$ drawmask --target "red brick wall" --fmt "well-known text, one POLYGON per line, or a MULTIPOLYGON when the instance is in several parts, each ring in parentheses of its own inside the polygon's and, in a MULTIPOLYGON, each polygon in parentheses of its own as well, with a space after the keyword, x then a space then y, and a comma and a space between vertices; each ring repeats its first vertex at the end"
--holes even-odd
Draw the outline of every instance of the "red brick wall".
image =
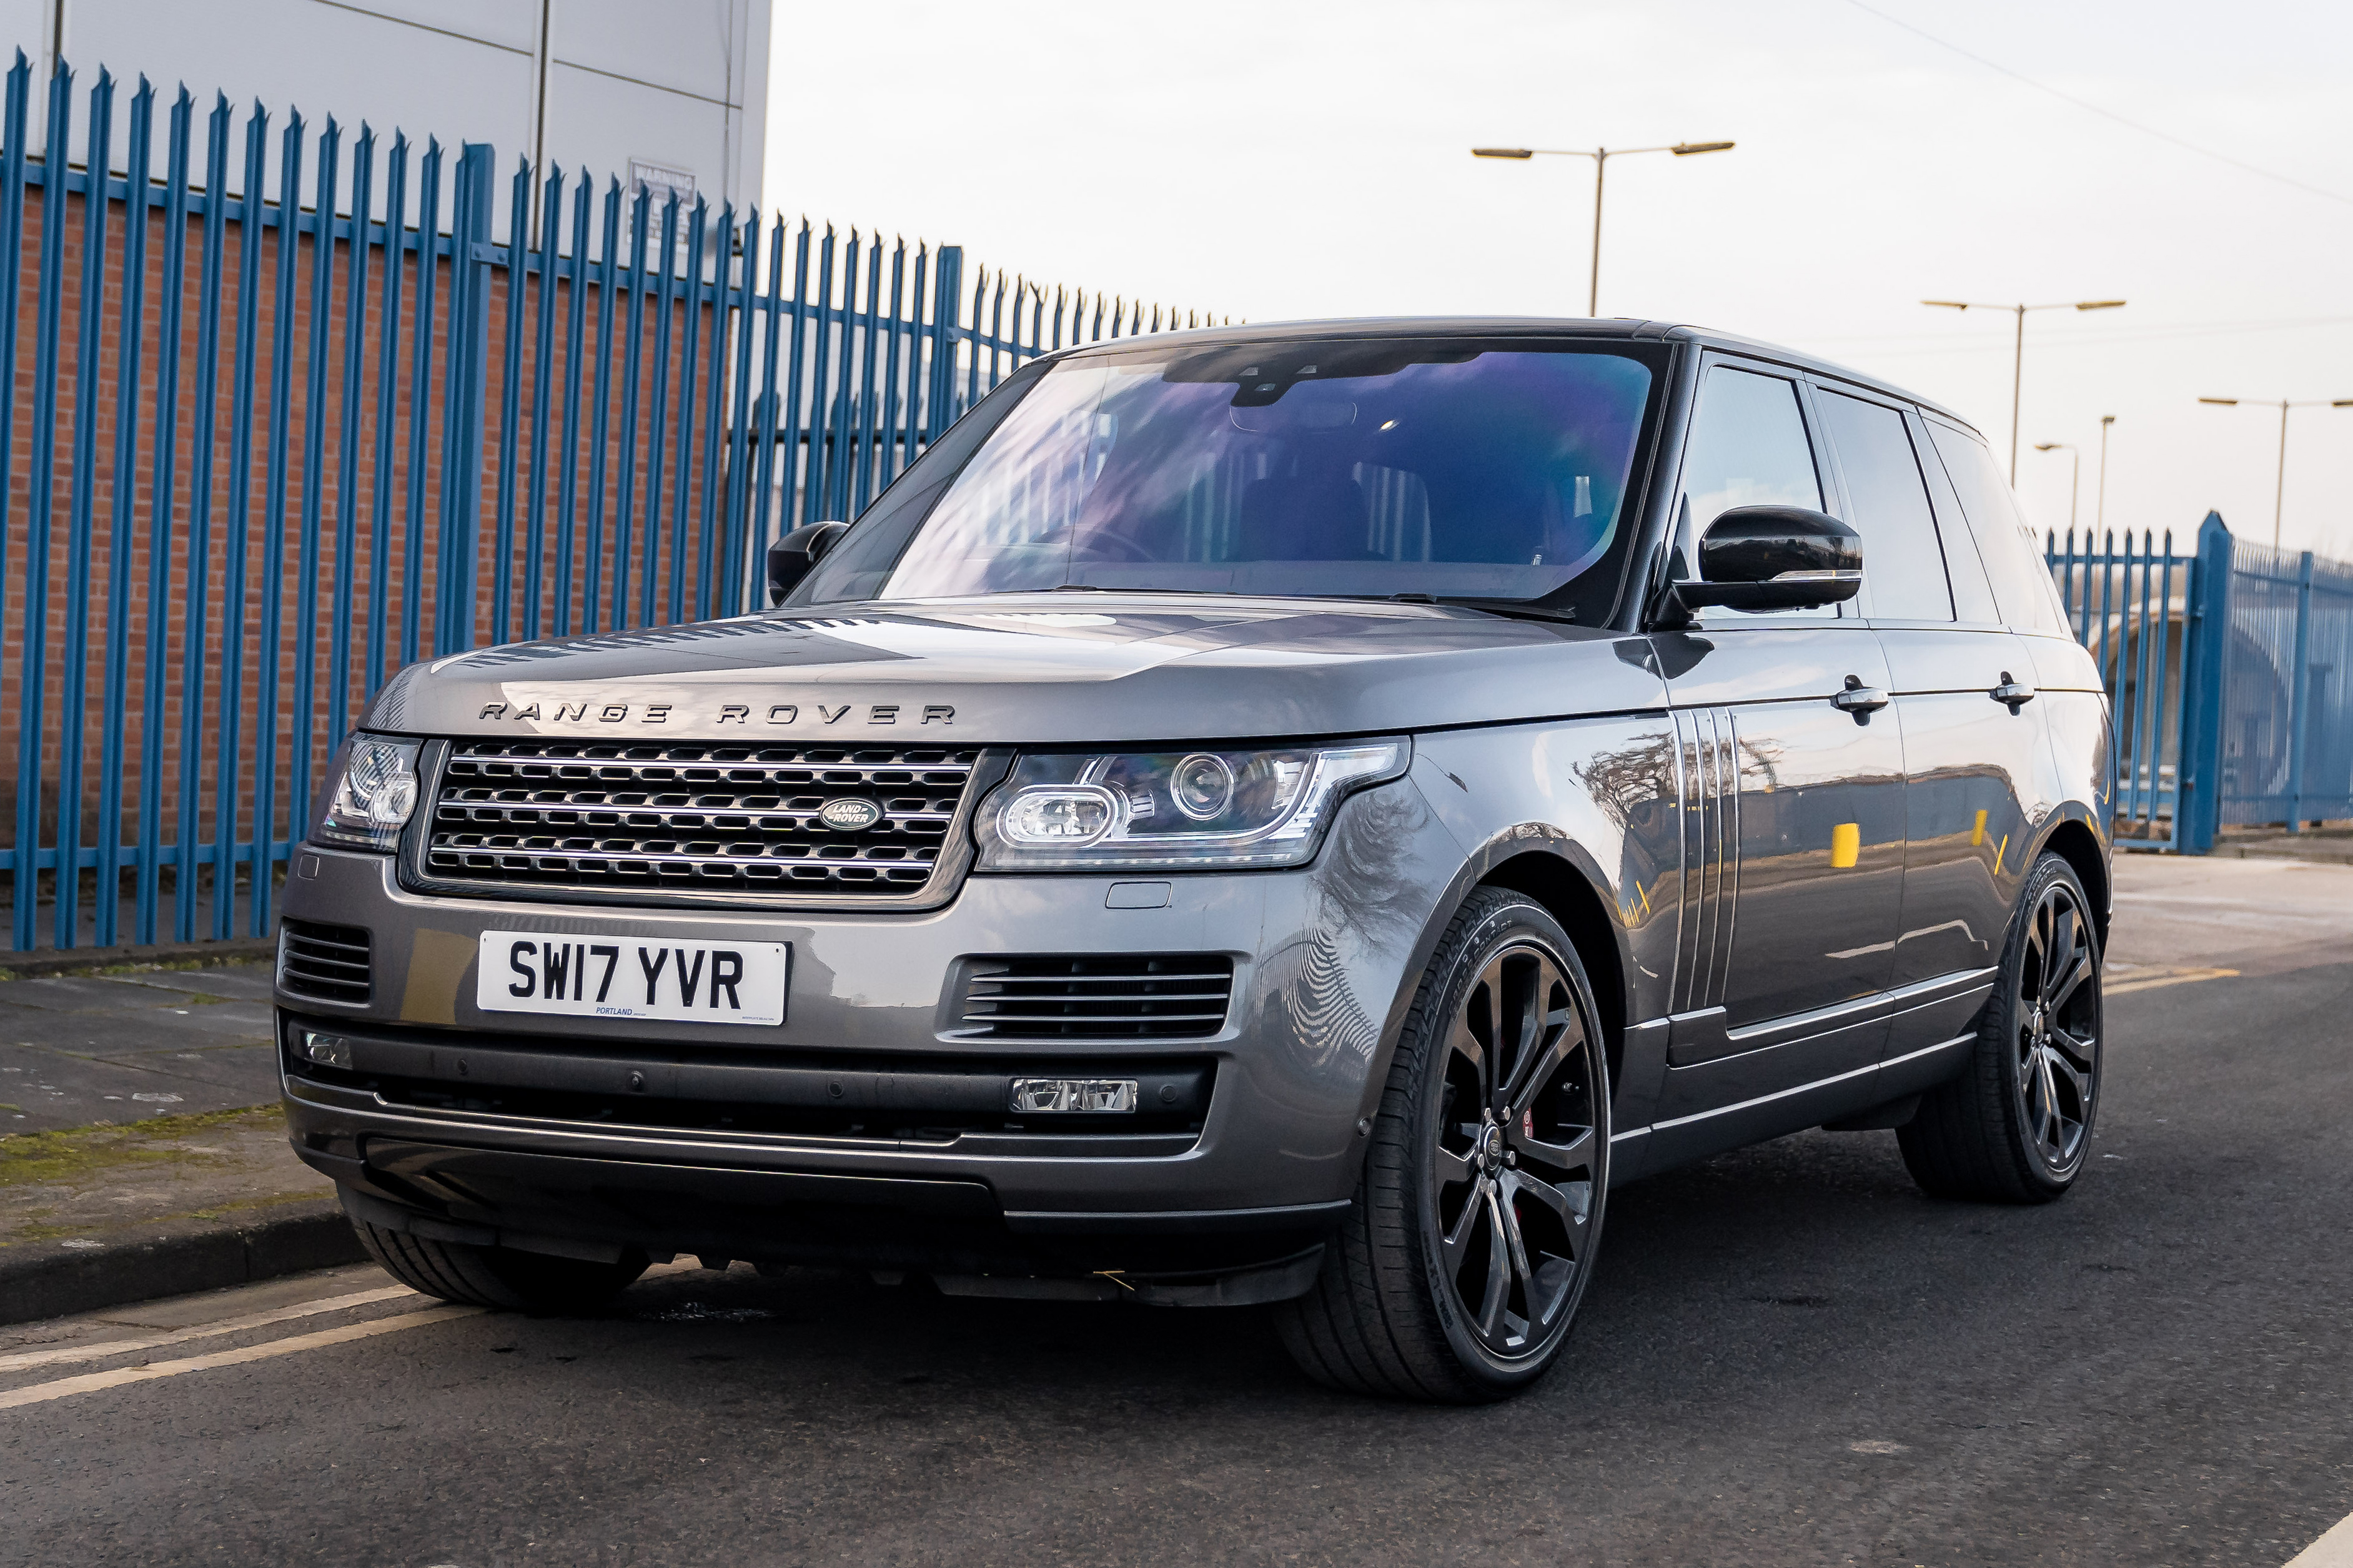
MULTIPOLYGON (((110 201, 95 356, 85 365, 79 349, 87 211, 80 194, 67 195, 56 378, 56 460, 47 473, 34 472, 40 235, 54 208, 38 189, 28 193, 19 292, 0 618, 0 843, 13 842, 27 636, 46 648, 40 748, 42 845, 56 842, 68 668, 74 438, 85 378, 96 395, 90 417, 97 443, 86 495, 90 512, 81 798, 70 804, 87 846, 99 839, 110 593, 124 572, 121 841, 136 840, 142 767, 155 760, 164 842, 176 841, 186 653, 193 626, 203 626, 195 789, 198 841, 212 840, 224 720, 223 661, 227 563, 234 541, 246 544, 238 753, 230 763, 242 839, 253 837, 254 783, 265 766, 275 782, 274 836, 289 837, 291 780, 323 765, 330 713, 356 714, 367 687, 366 627, 379 601, 385 618, 385 673, 400 665, 403 618, 416 615, 418 657, 432 655, 451 281, 449 260, 438 258, 429 384, 421 406, 411 398, 418 277, 415 252, 403 255, 403 313, 392 395, 379 395, 386 253, 373 247, 362 315, 353 492, 343 493, 350 245, 337 239, 329 297, 313 299, 314 235, 297 237, 291 315, 278 321, 279 230, 266 226, 249 247, 234 218, 223 226, 210 522, 201 617, 191 597, 204 230, 189 219, 185 269, 167 280, 165 215, 149 207, 140 382, 135 403, 122 406, 125 205, 110 201), (238 298, 247 267, 258 273, 249 334, 253 376, 248 505, 233 515, 238 298), (275 747, 266 759, 256 747, 272 524, 282 524, 275 747), (305 454, 317 425, 319 535, 316 636, 299 644, 305 454), (37 487, 46 487, 52 510, 46 602, 26 605, 29 510, 37 487), (181 365, 173 387, 157 384, 164 294, 182 289, 181 365), (317 680, 310 753, 293 754, 297 665, 307 658, 317 680), (116 541, 116 436, 121 419, 132 421, 129 526, 116 541), (270 436, 283 356, 283 511, 272 516, 270 436), (167 398, 176 416, 171 490, 156 493, 159 412, 167 398), (376 552, 377 442, 390 437, 389 513, 380 564, 376 552), (164 653, 160 726, 145 727, 145 658, 156 641, 164 653), (148 564, 159 525, 169 529, 164 594, 151 603, 148 564), (324 318, 325 401, 309 402, 314 323, 324 318), (422 422, 420 530, 411 534, 410 439, 422 422), (335 576, 347 553, 353 580, 351 626, 334 622, 335 576), (353 647, 348 688, 329 690, 335 643, 347 636, 353 647), (406 588, 412 542, 419 567, 414 602, 406 588)), ((599 302, 589 281, 581 343, 565 345, 569 283, 557 283, 547 453, 533 450, 537 276, 522 286, 525 315, 514 447, 513 637, 526 627, 520 598, 533 529, 529 479, 535 462, 549 468, 540 527, 543 632, 553 635, 559 595, 578 603, 580 584, 554 580, 566 353, 582 354, 577 571, 585 573, 595 518, 604 522, 604 625, 614 624, 611 554, 620 500, 626 293, 617 293, 607 387, 607 493, 599 514, 587 486, 599 302)), ((687 616, 693 616, 705 413, 700 403, 715 336, 705 307, 698 365, 684 364, 685 307, 673 303, 665 477, 658 498, 648 493, 658 309, 649 297, 643 314, 628 619, 635 623, 649 507, 659 506, 656 620, 666 619, 670 518, 677 462, 690 465, 687 616), (681 403, 691 395, 698 402, 695 439, 677 449, 681 403)), ((484 436, 474 641, 490 640, 512 274, 491 268, 484 436)))

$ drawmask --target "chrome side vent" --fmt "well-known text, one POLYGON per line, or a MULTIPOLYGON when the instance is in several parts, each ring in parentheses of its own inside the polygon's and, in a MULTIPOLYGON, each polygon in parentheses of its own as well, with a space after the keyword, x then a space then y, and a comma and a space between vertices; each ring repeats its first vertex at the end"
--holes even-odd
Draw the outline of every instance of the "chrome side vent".
POLYGON ((364 929, 286 919, 280 924, 278 983, 288 993, 311 999, 349 1005, 364 1005, 371 998, 371 935, 364 929))
POLYGON ((1008 1039, 1179 1039, 1207 1037, 1223 1028, 1234 984, 1232 960, 1221 954, 997 955, 966 960, 955 1032, 969 1037, 1008 1039))

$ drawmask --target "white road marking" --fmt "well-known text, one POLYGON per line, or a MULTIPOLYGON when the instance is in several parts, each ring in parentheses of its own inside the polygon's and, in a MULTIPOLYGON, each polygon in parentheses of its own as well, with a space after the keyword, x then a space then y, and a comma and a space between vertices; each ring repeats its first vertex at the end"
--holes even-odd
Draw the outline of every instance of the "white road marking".
POLYGON ((445 1305, 427 1310, 180 1360, 83 1374, 0 1393, 0 1409, 8 1409, 189 1373, 206 1371, 322 1348, 481 1313, 482 1308, 445 1305))
POLYGON ((2287 1564, 2285 1568, 2353 1568, 2353 1516, 2348 1516, 2308 1546, 2287 1564))
POLYGON ((199 1324, 179 1330, 148 1335, 70 1345, 0 1356, 0 1372, 56 1363, 99 1359, 258 1328, 297 1318, 366 1305, 404 1297, 424 1299, 404 1286, 392 1286, 300 1303, 274 1310, 199 1324))

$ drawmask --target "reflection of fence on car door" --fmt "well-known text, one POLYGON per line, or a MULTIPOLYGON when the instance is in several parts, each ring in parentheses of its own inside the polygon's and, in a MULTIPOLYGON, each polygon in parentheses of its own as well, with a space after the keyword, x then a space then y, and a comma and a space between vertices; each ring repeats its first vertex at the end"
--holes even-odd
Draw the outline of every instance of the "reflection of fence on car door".
POLYGON ((2353 816, 2353 565, 2234 540, 2217 514, 2208 514, 2192 553, 2178 553, 2171 534, 2048 540, 2045 552, 2079 638, 2099 662, 2116 709, 2114 816, 2119 845, 2204 852, 2222 826, 2284 824, 2294 833, 2311 823, 2353 816))
POLYGON ((60 68, 40 116, 23 55, 8 76, 0 141, 0 746, 17 764, 0 777, 0 868, 13 900, 13 947, 267 933, 273 871, 309 826, 312 782, 360 706, 400 666, 510 637, 605 634, 746 610, 765 590, 759 555, 782 529, 856 513, 971 403, 1022 362, 1071 343, 1195 323, 1173 310, 1042 287, 966 264, 959 247, 898 245, 678 200, 677 191, 521 167, 501 190, 491 147, 439 148, 269 116, 131 93, 101 74, 85 98, 60 68), (50 168, 32 149, 71 147, 83 112, 88 166, 50 168))

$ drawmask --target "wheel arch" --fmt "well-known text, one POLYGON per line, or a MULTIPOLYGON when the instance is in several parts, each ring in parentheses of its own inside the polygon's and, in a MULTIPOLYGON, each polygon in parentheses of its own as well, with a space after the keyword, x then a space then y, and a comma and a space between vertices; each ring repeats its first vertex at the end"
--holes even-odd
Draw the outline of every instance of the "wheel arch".
POLYGON ((2037 853, 2056 853, 2068 863, 2091 900, 2102 951, 2106 947, 2111 911, 2111 876, 2106 847, 2094 826, 2081 816, 2070 812, 2055 823, 2044 837, 2037 853))
POLYGON ((1611 1084, 1620 1081, 1624 1029, 1628 1015, 1623 929, 1592 879, 1569 858, 1562 853, 1536 850, 1520 853, 1493 866, 1480 880, 1479 886, 1503 888, 1524 894, 1546 909, 1563 926, 1587 969, 1599 1012, 1611 1084))
POLYGON ((1526 896, 1552 915, 1568 935, 1593 987, 1613 1089, 1619 1086, 1626 1022, 1634 1016, 1629 988, 1632 955, 1624 926, 1612 916, 1608 879, 1585 847, 1553 826, 1531 822, 1497 833, 1460 866, 1415 944, 1384 1026, 1381 1052, 1371 1082, 1382 1082, 1430 957, 1464 902, 1482 887, 1497 887, 1526 896))

